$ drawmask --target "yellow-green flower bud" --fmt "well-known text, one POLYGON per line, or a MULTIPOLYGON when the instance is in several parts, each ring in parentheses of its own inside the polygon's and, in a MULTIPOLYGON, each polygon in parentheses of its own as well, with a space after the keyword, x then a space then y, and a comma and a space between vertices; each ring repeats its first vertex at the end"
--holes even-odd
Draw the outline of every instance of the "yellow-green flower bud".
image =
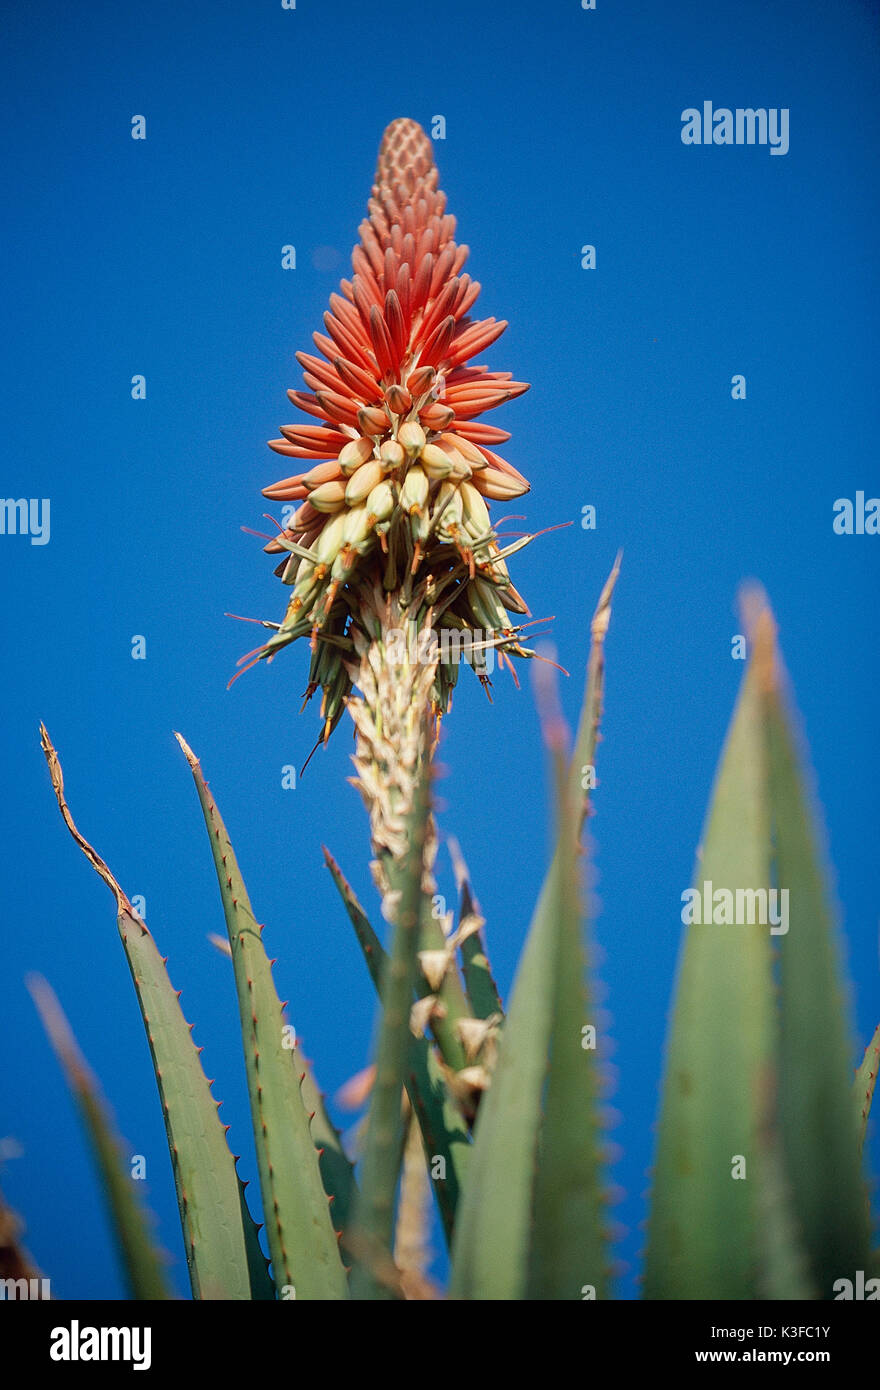
POLYGON ((406 457, 405 448, 397 440, 388 440, 380 447, 380 456, 386 472, 394 471, 404 464, 406 457))
POLYGON ((331 565, 343 543, 343 537, 347 516, 347 512, 339 512, 331 521, 325 524, 315 541, 312 548, 315 553, 318 564, 331 565))
POLYGON ((345 504, 345 486, 341 480, 334 480, 322 484, 310 493, 308 500, 313 507, 320 512, 331 513, 338 511, 345 504))
POLYGON ((350 441, 344 446, 338 457, 338 464, 343 474, 349 476, 373 455, 373 443, 371 439, 361 437, 350 441))
POLYGON ((342 536, 342 544, 359 548, 370 534, 370 523, 368 509, 365 502, 346 511, 342 536))
POLYGON ((477 535, 482 535, 491 529, 491 522, 486 502, 477 489, 470 482, 462 481, 460 485, 464 523, 477 535))
POLYGON ((445 451, 433 443, 425 444, 419 460, 424 471, 431 480, 441 480, 446 478, 452 473, 454 465, 453 460, 445 451))
POLYGON ((398 429, 398 441, 410 454, 415 455, 419 454, 425 446, 426 440, 425 432, 416 421, 408 421, 398 429))
POLYGON ((458 485, 450 481, 446 481, 441 484, 435 504, 434 514, 438 519, 439 528, 448 530, 451 525, 461 525, 463 519, 460 489, 458 485))
POLYGON ((429 489, 429 479, 422 467, 417 464, 411 467, 405 477, 401 490, 400 501, 403 508, 408 514, 421 513, 427 501, 429 489))
POLYGON ((345 489, 344 497, 346 503, 350 506, 354 506, 363 501, 383 477, 383 468, 380 460, 372 459, 356 471, 351 477, 345 489))
POLYGON ((387 520, 392 514, 395 503, 394 492, 391 485, 388 481, 384 480, 373 488, 366 501, 367 510, 371 521, 380 522, 387 520))

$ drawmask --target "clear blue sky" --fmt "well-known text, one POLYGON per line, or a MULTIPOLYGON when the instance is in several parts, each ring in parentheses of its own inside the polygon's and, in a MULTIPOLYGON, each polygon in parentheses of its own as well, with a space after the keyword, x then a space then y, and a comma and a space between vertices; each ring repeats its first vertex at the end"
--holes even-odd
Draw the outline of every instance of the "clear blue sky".
MULTIPOLYGON (((344 723, 294 792, 282 790, 282 765, 301 764, 316 735, 316 714, 297 714, 308 654, 294 648, 225 691, 237 657, 257 640, 225 611, 279 618, 284 599, 268 558, 240 526, 262 527, 260 489, 283 472, 264 445, 295 413, 284 397, 357 237, 384 125, 395 116, 447 120, 435 157, 488 313, 512 325, 485 360, 533 386, 492 418, 514 431, 505 455, 533 481, 522 507, 533 529, 573 520, 517 557, 514 578, 536 615, 551 615, 570 719, 579 703, 590 613, 619 546, 625 553, 608 644, 607 701, 593 837, 602 977, 615 1045, 621 1295, 633 1297, 680 915, 717 757, 743 669, 730 655, 740 580, 761 579, 772 600, 816 768, 863 1045, 879 1018, 877 862, 878 537, 833 534, 833 501, 877 492, 878 6, 859 3, 636 4, 459 0, 441 4, 218 0, 136 7, 47 3, 6 7, 0 89, 5 149, 4 497, 51 498, 51 543, 0 535, 4 669, 2 717, 4 879, 0 1128, 25 1150, 3 1166, 0 1184, 27 1221, 27 1242, 60 1296, 118 1297, 122 1289, 92 1167, 70 1101, 22 980, 39 969, 54 985, 134 1151, 146 1155, 150 1194, 181 1293, 187 1281, 152 1069, 108 894, 63 831, 37 743, 41 717, 59 746, 74 814, 132 895, 140 893, 249 1173, 253 1168, 232 978, 205 934, 223 928, 213 870, 190 777, 170 731, 180 729, 201 757, 229 827, 298 1029, 329 1094, 368 1059, 375 998, 320 855, 325 841, 371 905, 365 815, 346 779, 351 742, 344 723), (715 106, 788 108, 791 148, 682 145, 681 112, 707 100, 715 106), (281 269, 283 244, 297 246, 297 270, 281 269), (129 138, 133 115, 146 116, 147 140, 129 138), (598 508, 595 532, 578 525, 585 504, 598 508), (581 269, 583 244, 597 246, 597 269, 581 269), (148 398, 132 401, 130 379, 142 372, 148 398), (746 376, 746 400, 731 400, 731 377, 746 376), (131 659, 132 636, 146 637, 147 660, 131 659)), ((488 947, 506 992, 547 858, 545 773, 531 691, 497 678, 494 708, 465 672, 444 734, 441 826, 460 840, 488 918, 488 947)))

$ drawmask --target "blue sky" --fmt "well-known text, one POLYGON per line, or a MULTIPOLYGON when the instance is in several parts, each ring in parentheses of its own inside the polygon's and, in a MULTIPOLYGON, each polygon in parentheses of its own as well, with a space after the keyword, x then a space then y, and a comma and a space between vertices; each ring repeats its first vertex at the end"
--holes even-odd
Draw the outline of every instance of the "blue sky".
MULTIPOLYGON (((146 1155, 150 1195, 181 1293, 186 1279, 155 1081, 108 894, 62 830, 38 744, 43 718, 61 754, 74 815, 147 912, 249 1172, 253 1170, 232 976, 206 935, 223 927, 212 866, 189 774, 171 733, 179 728, 201 758, 231 833, 294 1020, 329 1095, 368 1059, 374 994, 319 853, 324 842, 371 905, 366 817, 347 779, 352 741, 344 724, 293 790, 282 790, 282 766, 302 763, 317 734, 316 712, 298 713, 308 654, 295 648, 225 689, 254 632, 224 613, 280 618, 285 596, 249 527, 262 528, 260 489, 284 471, 264 443, 295 415, 285 396, 357 239, 384 126, 399 115, 447 121, 435 158, 488 313, 511 322, 485 360, 533 386, 492 418, 514 432, 505 454, 533 483, 522 506, 532 530, 569 521, 515 558, 513 579, 536 615, 552 615, 567 714, 577 716, 590 613, 619 546, 625 553, 608 643, 607 698, 592 837, 602 978, 615 1046, 621 1295, 633 1297, 680 916, 718 754, 743 668, 730 657, 739 582, 756 577, 769 591, 812 754, 863 1047, 878 1018, 877 537, 833 534, 833 501, 877 492, 877 5, 851 3, 695 4, 464 3, 365 6, 346 0, 161 4, 143 8, 49 3, 7 7, 3 48, 7 292, 3 496, 51 499, 51 542, 2 535, 4 944, 0 1135, 14 1135, 24 1153, 3 1164, 0 1184, 27 1221, 27 1242, 60 1297, 120 1297, 122 1289, 96 1181, 72 1106, 22 981, 29 969, 49 977, 135 1151, 146 1155), (790 148, 683 145, 681 112, 703 104, 790 110, 790 148), (297 246, 297 270, 281 269, 282 245, 297 246), (146 116, 147 140, 129 138, 134 114, 146 116), (596 270, 581 269, 582 245, 596 246, 596 270), (597 507, 595 531, 579 526, 584 505, 597 507), (146 376, 146 400, 131 399, 133 375, 146 376), (746 376, 746 400, 731 399, 733 375, 746 376), (146 660, 131 659, 133 636, 146 638, 146 660)), ((488 946, 501 987, 508 990, 547 856, 545 770, 530 686, 496 678, 493 707, 465 672, 443 740, 440 826, 460 840, 488 920, 488 946)))

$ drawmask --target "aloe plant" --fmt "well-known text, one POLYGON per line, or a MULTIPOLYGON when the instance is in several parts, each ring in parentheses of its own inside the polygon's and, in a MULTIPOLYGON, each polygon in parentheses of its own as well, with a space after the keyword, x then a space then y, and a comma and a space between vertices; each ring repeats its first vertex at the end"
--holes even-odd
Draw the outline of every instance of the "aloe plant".
MULTIPOLYGON (((506 325, 469 319, 480 288, 467 277, 425 132, 405 119, 388 127, 353 269, 314 340, 322 357, 298 353, 307 389, 288 394, 317 424, 284 426, 273 450, 308 462, 308 470, 270 486, 264 495, 297 506, 265 548, 282 558, 276 574, 292 589, 284 619, 241 665, 256 665, 302 637, 310 638, 309 695, 321 688, 321 742, 347 713, 354 726, 353 778, 367 811, 383 941, 329 848, 323 853, 378 997, 372 1091, 358 1155, 347 1151, 297 1042, 227 830, 195 755, 179 734, 211 843, 235 984, 259 1180, 259 1209, 252 1214, 164 958, 104 860, 78 830, 68 807, 59 758, 44 728, 42 741, 58 803, 70 833, 111 890, 155 1068, 194 1299, 377 1300, 431 1297, 440 1292, 424 1277, 423 1191, 432 1192, 449 1255, 448 1297, 465 1300, 604 1299, 613 1296, 606 1143, 600 1102, 605 1040, 596 1026, 589 931, 581 895, 582 829, 590 807, 582 772, 597 761, 604 692, 605 646, 620 558, 606 581, 592 620, 584 703, 571 751, 558 716, 544 718, 555 818, 553 848, 508 1001, 497 990, 488 954, 487 927, 458 845, 452 847, 460 911, 440 918, 434 912, 439 834, 432 797, 433 754, 462 660, 485 684, 490 647, 503 668, 537 656, 524 642, 527 605, 512 584, 506 561, 534 537, 503 537, 488 507, 528 491, 526 479, 490 448, 509 436, 475 417, 527 389, 506 374, 468 364, 506 325)), ((836 933, 770 608, 756 592, 746 598, 752 651, 713 787, 691 902, 683 940, 667 1049, 644 1276, 645 1298, 832 1298, 835 1280, 870 1266, 870 1219, 861 1156, 880 1047, 876 1034, 857 1069, 836 933), (785 925, 768 911, 770 900, 787 904, 785 925)), ((118 1147, 85 1069, 43 992, 39 999, 94 1141, 135 1298, 165 1293, 146 1218, 119 1174, 118 1147)))

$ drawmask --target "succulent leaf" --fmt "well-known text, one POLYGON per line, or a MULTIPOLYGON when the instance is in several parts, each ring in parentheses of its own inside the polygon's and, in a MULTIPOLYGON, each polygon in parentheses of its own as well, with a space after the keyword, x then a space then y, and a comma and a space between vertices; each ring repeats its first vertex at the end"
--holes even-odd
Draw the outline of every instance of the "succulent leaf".
POLYGON ((178 733, 177 738, 192 771, 212 847, 232 953, 266 1229, 276 1289, 282 1298, 339 1300, 349 1297, 347 1280, 310 1130, 310 1120, 300 1088, 302 1078, 296 1066, 290 1033, 261 938, 262 928, 256 921, 227 831, 192 750, 178 733))
MULTIPOLYGON (((446 1239, 451 1244, 456 1210, 471 1148, 470 1134, 459 1107, 450 1096, 434 1051, 425 1037, 411 1036, 405 1084, 411 1105, 420 1125, 427 1158, 431 1166, 433 1183, 446 1239)), ((350 885, 326 847, 324 856, 353 926, 374 984, 381 997, 382 977, 387 965, 387 954, 350 885)))
POLYGON ((200 1058, 156 943, 103 859, 78 831, 67 805, 60 762, 45 727, 41 725, 41 739, 58 805, 70 833, 116 898, 119 930, 143 1016, 162 1105, 193 1294, 196 1299, 249 1299, 256 1296, 252 1287, 238 1175, 200 1058))
POLYGON ((780 1039, 779 1101, 784 1151, 796 1209, 814 1277, 824 1298, 832 1297, 834 1281, 852 1269, 863 1268, 869 1247, 865 1192, 860 1170, 858 1117, 852 1106, 850 1090, 852 1046, 848 1010, 840 975, 839 946, 798 748, 785 695, 785 679, 775 641, 775 627, 769 608, 760 605, 753 621, 754 660, 761 685, 762 709, 768 752, 769 795, 778 889, 789 892, 788 929, 778 938, 780 1039))
POLYGON ((294 1051, 294 1065, 298 1074, 302 1076, 301 1095, 307 1113, 311 1115, 311 1138, 318 1155, 322 1184, 327 1194, 332 1197, 332 1211, 333 1225, 343 1231, 350 1221, 356 1194, 354 1167, 344 1150, 340 1134, 329 1115, 323 1093, 318 1086, 312 1065, 298 1044, 294 1051))
POLYGON ((16 1212, 6 1204, 1 1190, 0 1192, 0 1280, 38 1280, 42 1277, 31 1256, 21 1242, 24 1224, 16 1212))
POLYGON ((152 1239, 148 1216, 137 1194, 112 1117, 95 1078, 82 1055, 68 1022, 52 989, 42 977, 32 975, 26 982, 83 1121, 100 1173, 115 1236, 131 1298, 138 1300, 164 1300, 171 1297, 163 1270, 163 1260, 152 1239))
POLYGON ((866 1050, 863 1059, 857 1070, 854 1083, 854 1094, 857 1110, 860 1151, 863 1146, 876 1083, 878 1068, 880 1068, 880 1024, 879 1024, 866 1050))
POLYGON ((459 919, 457 933, 466 993, 471 1013, 478 1019, 487 1019, 496 1015, 503 1017, 503 1005, 491 972, 482 932, 484 921, 473 896, 467 866, 456 841, 450 839, 449 844, 460 898, 459 919))
MULTIPOLYGON (((756 1196, 762 1177, 763 1135, 772 1103, 775 1051, 769 926, 704 923, 701 916, 685 929, 666 1059, 644 1286, 648 1299, 694 1299, 712 1288, 714 1297, 737 1299, 756 1298, 755 1268, 759 1215, 756 1196)), ((693 885, 701 903, 706 892, 765 889, 771 884, 767 772, 758 681, 753 660, 747 670, 716 778, 693 885)))
POLYGON ((619 556, 594 613, 586 689, 573 756, 567 773, 557 847, 541 891, 517 973, 490 1086, 482 1100, 476 1122, 474 1150, 456 1224, 451 1282, 452 1296, 470 1301, 533 1298, 542 1276, 550 1279, 551 1297, 581 1298, 583 1286, 590 1285, 601 1298, 606 1286, 605 1234, 602 1228, 593 1059, 582 1047, 584 961, 573 869, 585 807, 580 767, 595 758, 604 676, 604 644, 619 556), (539 1154, 546 1171, 539 1177, 536 1171, 539 1154))
POLYGON ((598 1055, 595 1049, 584 1049, 584 1027, 593 1020, 587 994, 578 866, 579 819, 576 805, 566 793, 564 764, 557 779, 560 808, 556 863, 546 899, 549 1007, 550 1011, 549 1062, 538 1141, 533 1200, 533 1228, 529 1253, 527 1296, 533 1299, 581 1300, 586 1288, 593 1299, 606 1296, 608 1260, 598 1137, 598 1055))

